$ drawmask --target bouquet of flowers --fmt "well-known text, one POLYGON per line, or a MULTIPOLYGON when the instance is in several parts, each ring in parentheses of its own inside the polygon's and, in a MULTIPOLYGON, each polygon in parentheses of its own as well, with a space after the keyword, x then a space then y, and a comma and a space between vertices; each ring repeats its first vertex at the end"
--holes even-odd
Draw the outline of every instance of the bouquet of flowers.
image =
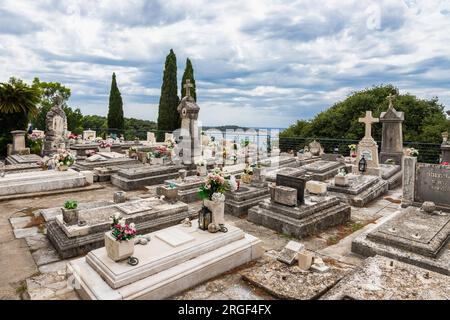
POLYGON ((419 151, 417 149, 413 148, 408 148, 405 150, 406 156, 417 157, 419 155, 419 151))
POLYGON ((246 166, 248 167, 244 168, 244 174, 247 175, 253 175, 253 167, 251 166, 246 166))
POLYGON ((165 143, 167 147, 169 150, 173 150, 176 146, 176 144, 174 140, 172 139, 168 139, 165 143))
POLYGON ((78 135, 73 133, 71 133, 68 135, 68 139, 70 140, 74 140, 78 139, 78 135))
POLYGON ((111 226, 111 230, 112 228, 111 234, 116 241, 127 241, 133 239, 136 235, 136 230, 134 222, 128 225, 129 224, 126 224, 123 218, 121 218, 119 213, 117 213, 113 216, 109 218, 112 220, 111 226))
POLYGON ((237 185, 230 182, 232 177, 225 177, 224 173, 220 169, 216 168, 211 172, 207 175, 205 183, 200 187, 199 191, 199 195, 202 200, 204 199, 213 200, 217 200, 222 197, 225 191, 234 191, 237 185))
POLYGON ((448 165, 450 164, 448 163, 450 162, 444 161, 440 164, 443 165, 449 166, 448 165))
POLYGON ((355 145, 357 144, 351 144, 349 146, 348 144, 348 148, 351 150, 349 151, 356 151, 357 146, 355 145))
POLYGON ((99 147, 102 148, 108 148, 112 147, 112 143, 108 141, 104 140, 101 140, 99 143, 99 147))
POLYGON ((68 167, 72 165, 75 161, 75 157, 69 152, 66 150, 58 150, 58 152, 53 156, 53 160, 55 164, 56 168, 58 168, 62 166, 66 166, 68 167))
POLYGON ((171 151, 165 146, 158 146, 152 151, 148 154, 150 158, 162 158, 170 155, 171 153, 171 151))

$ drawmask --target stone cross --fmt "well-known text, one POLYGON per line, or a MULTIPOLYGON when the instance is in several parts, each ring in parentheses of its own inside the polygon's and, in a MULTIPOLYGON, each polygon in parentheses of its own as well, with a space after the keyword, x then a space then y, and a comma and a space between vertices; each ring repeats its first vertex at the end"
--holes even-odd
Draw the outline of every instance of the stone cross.
POLYGON ((186 79, 186 85, 185 83, 184 87, 186 90, 185 96, 190 97, 190 88, 194 86, 190 83, 190 79, 186 79))
POLYGON ((372 115, 372 111, 366 111, 366 116, 363 118, 359 118, 359 122, 361 123, 365 123, 365 134, 364 138, 371 138, 371 127, 372 123, 376 123, 379 122, 379 118, 373 118, 372 115))
POLYGON ((396 96, 396 95, 389 94, 387 98, 389 101, 389 108, 393 108, 393 101, 396 96))

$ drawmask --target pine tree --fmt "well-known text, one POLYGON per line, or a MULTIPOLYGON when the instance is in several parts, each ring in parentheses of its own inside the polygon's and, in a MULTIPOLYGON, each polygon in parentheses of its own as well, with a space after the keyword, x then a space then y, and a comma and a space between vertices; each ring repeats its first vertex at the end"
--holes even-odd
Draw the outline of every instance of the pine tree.
POLYGON ((108 128, 110 128, 111 132, 116 133, 123 133, 124 125, 123 103, 121 95, 116 82, 116 76, 113 72, 109 101, 109 107, 107 119, 108 128))
POLYGON ((189 79, 192 86, 190 89, 190 93, 191 97, 193 97, 195 101, 197 101, 196 96, 196 88, 194 75, 194 71, 192 65, 192 64, 189 58, 187 58, 186 61, 186 65, 182 79, 181 88, 181 98, 185 96, 186 94, 186 90, 184 86, 186 82, 186 79, 189 79))
POLYGON ((162 84, 161 89, 161 94, 159 103, 158 126, 158 131, 160 131, 158 135, 158 140, 161 141, 165 131, 169 131, 171 132, 179 128, 180 118, 177 109, 179 102, 179 98, 177 94, 177 71, 176 56, 172 50, 172 48, 166 58, 162 84))

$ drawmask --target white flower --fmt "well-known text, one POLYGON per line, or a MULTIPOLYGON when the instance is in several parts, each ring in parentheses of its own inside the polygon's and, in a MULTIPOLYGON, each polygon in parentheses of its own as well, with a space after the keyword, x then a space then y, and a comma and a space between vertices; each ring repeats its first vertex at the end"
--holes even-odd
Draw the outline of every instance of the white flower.
POLYGON ((120 213, 116 212, 117 213, 114 213, 113 217, 115 218, 113 219, 119 220, 120 218, 120 213))
POLYGON ((135 229, 135 223, 132 223, 128 226, 132 229, 135 229))
POLYGON ((232 191, 236 191, 237 189, 237 182, 234 175, 232 176, 231 177, 229 181, 230 189, 232 191))
POLYGON ((219 202, 224 202, 225 200, 225 195, 221 193, 216 193, 218 192, 214 193, 213 192, 212 198, 211 196, 212 201, 219 202))

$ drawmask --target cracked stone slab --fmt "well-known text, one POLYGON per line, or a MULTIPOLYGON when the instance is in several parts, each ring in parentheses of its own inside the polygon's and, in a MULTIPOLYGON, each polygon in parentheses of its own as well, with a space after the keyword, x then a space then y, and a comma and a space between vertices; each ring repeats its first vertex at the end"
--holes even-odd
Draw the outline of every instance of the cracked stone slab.
POLYGON ((58 298, 58 296, 63 296, 74 291, 68 284, 65 273, 54 272, 42 274, 28 279, 26 281, 28 293, 31 300, 46 300, 58 298))
POLYGON ((292 299, 305 300, 316 299, 327 291, 345 276, 355 269, 355 267, 332 259, 322 258, 326 264, 331 269, 325 273, 319 273, 311 271, 303 271, 297 265, 289 266, 274 259, 266 256, 258 261, 253 268, 248 269, 241 272, 243 279, 258 287, 263 289, 277 298, 282 299, 292 299))
POLYGON ((331 300, 352 299, 365 300, 450 300, 450 277, 442 274, 426 270, 413 265, 397 261, 379 255, 366 259, 361 267, 343 279, 320 299, 331 300))
POLYGON ((23 228, 15 229, 13 230, 14 234, 14 235, 17 239, 34 236, 38 233, 39 230, 38 227, 31 227, 29 228, 23 228))
POLYGON ((40 249, 47 248, 51 248, 51 245, 49 241, 44 234, 40 233, 36 233, 38 234, 24 238, 28 246, 32 252, 40 249))
POLYGON ((14 217, 9 219, 10 222, 13 229, 21 229, 25 228, 31 221, 33 219, 29 216, 26 216, 22 217, 14 217))
POLYGON ((36 265, 40 266, 51 263, 57 261, 61 260, 60 259, 55 249, 54 249, 50 247, 46 247, 48 248, 43 248, 39 249, 34 252, 32 252, 32 256, 35 261, 36 265))

